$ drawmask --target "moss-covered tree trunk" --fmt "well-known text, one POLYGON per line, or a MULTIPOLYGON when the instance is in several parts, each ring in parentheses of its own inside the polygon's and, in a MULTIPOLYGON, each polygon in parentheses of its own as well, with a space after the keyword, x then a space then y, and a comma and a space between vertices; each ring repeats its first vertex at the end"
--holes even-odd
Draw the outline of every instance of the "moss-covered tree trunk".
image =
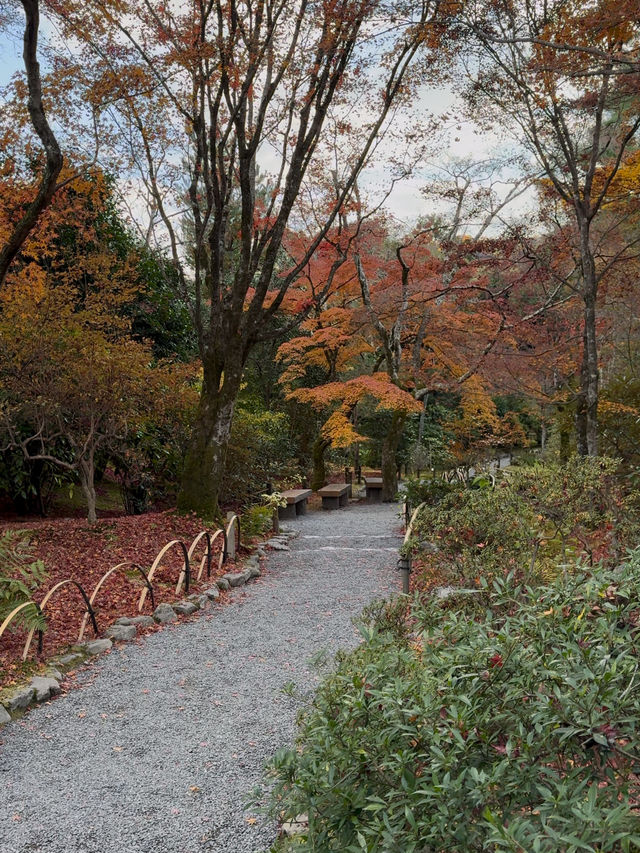
POLYGON ((382 445, 382 460, 381 467, 383 483, 382 496, 383 501, 394 501, 398 490, 396 455, 406 420, 406 413, 397 411, 393 413, 391 423, 382 445))
POLYGON ((311 486, 312 490, 316 491, 324 486, 326 481, 325 454, 331 443, 320 434, 316 439, 313 445, 312 453, 313 467, 311 486))
POLYGON ((235 405, 241 382, 242 372, 242 358, 232 360, 229 356, 225 361, 224 372, 218 367, 204 365, 204 381, 195 423, 185 460, 181 486, 177 503, 180 511, 194 511, 205 518, 215 518, 219 512, 219 498, 223 482, 226 457, 235 405))

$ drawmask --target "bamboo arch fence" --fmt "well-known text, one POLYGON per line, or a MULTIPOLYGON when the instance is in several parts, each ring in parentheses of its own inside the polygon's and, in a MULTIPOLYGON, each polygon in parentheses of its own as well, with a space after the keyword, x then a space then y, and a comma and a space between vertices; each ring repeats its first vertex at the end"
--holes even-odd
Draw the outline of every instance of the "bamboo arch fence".
MULTIPOLYGON (((138 612, 142 611, 148 594, 152 609, 155 609, 155 599, 152 579, 166 553, 173 549, 180 550, 183 560, 175 590, 177 596, 183 588, 188 594, 193 575, 192 560, 197 547, 204 539, 206 550, 200 561, 195 577, 196 581, 200 581, 206 569, 206 577, 210 579, 215 543, 220 540, 222 545, 218 559, 218 571, 230 558, 234 560, 240 545, 241 528, 239 516, 230 513, 226 525, 210 534, 207 530, 200 531, 194 538, 189 547, 181 540, 177 539, 169 542, 160 550, 148 572, 135 562, 131 561, 122 562, 109 568, 99 580, 90 594, 74 578, 68 578, 58 582, 45 594, 40 602, 32 600, 21 603, 9 613, 0 626, 0 639, 19 613, 29 607, 34 607, 37 613, 44 616, 49 601, 60 589, 74 587, 79 593, 85 605, 78 635, 78 644, 82 641, 88 623, 90 620, 95 637, 99 632, 94 605, 99 593, 107 581, 120 570, 131 569, 138 573, 145 582, 138 601, 138 612)), ((22 655, 23 662, 27 659, 37 628, 32 628, 28 633, 22 655)), ((43 631, 38 629, 38 653, 42 653, 43 643, 43 631)))

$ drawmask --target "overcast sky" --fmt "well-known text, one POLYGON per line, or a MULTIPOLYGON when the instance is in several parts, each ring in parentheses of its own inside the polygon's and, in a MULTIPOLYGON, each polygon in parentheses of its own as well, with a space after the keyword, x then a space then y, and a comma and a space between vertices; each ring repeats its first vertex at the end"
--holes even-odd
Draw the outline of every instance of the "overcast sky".
MULTIPOLYGON (((386 202, 386 207, 397 220, 409 226, 422 216, 446 212, 445 206, 425 197, 420 190, 434 180, 433 176, 437 174, 439 165, 446 165, 453 159, 471 158, 477 160, 504 153, 508 147, 504 139, 493 133, 478 130, 472 123, 450 118, 447 129, 439 134, 428 157, 428 161, 416 168, 412 176, 396 183, 386 202)), ((452 91, 444 88, 436 89, 422 88, 415 106, 418 112, 422 106, 425 114, 457 116, 460 111, 460 105, 452 91)), ((14 72, 23 68, 21 55, 22 49, 21 31, 17 30, 12 36, 4 32, 0 44, 0 85, 6 84, 14 72)), ((367 192, 372 199, 377 199, 387 192, 391 183, 388 171, 383 168, 374 167, 367 170, 360 182, 363 191, 367 192)), ((532 191, 512 205, 512 216, 523 216, 534 204, 534 195, 532 191)), ((42 31, 46 38, 47 22, 43 18, 42 31)), ((383 161, 385 153, 383 142, 380 153, 383 161)), ((267 162, 261 165, 269 169, 267 162)))

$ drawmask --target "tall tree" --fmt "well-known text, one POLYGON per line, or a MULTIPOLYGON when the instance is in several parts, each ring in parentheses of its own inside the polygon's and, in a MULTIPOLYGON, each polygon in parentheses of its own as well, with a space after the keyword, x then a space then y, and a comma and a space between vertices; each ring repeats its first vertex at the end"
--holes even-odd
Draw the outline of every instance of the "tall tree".
MULTIPOLYGON (((178 415, 190 405, 188 391, 183 388, 186 368, 175 370, 166 364, 152 367, 153 359, 149 343, 132 339, 130 318, 140 290, 140 259, 133 242, 122 239, 112 205, 109 181, 100 173, 67 181, 68 172, 61 172, 61 186, 51 204, 30 233, 9 272, 0 295, 0 442, 5 449, 20 452, 28 469, 45 464, 78 479, 87 503, 88 520, 96 521, 95 476, 100 455, 115 454, 121 459, 126 448, 138 443, 145 430, 161 432, 171 410, 173 433, 179 432, 178 415)), ((7 228, 29 187, 5 180, 0 183, 0 232, 7 228)))
POLYGON ((39 0, 21 0, 25 15, 25 25, 23 41, 23 58, 28 87, 28 110, 31 122, 43 146, 45 157, 45 163, 35 196, 28 201, 23 210, 7 233, 0 248, 0 286, 4 281, 9 267, 32 230, 44 209, 50 204, 56 189, 57 180, 63 165, 63 158, 55 135, 48 121, 43 103, 40 70, 37 54, 40 17, 39 16, 39 0))
MULTIPOLYGON (((600 0, 587 4, 553 0, 538 2, 527 0, 479 0, 465 5, 461 18, 477 50, 468 66, 471 81, 466 94, 475 116, 488 125, 492 117, 513 132, 531 154, 562 209, 558 213, 572 231, 576 271, 571 284, 580 295, 583 305, 581 382, 576 421, 579 453, 597 456, 599 375, 597 327, 597 300, 599 287, 612 268, 638 239, 636 234, 615 256, 599 260, 596 224, 606 209, 612 185, 640 130, 640 116, 631 96, 638 91, 638 61, 640 26, 632 4, 600 0)), ((619 228, 621 223, 609 222, 609 228, 619 228)))
POLYGON ((186 297, 190 296, 204 372, 201 399, 179 498, 180 508, 215 513, 232 419, 246 358, 279 308, 286 293, 333 224, 358 175, 402 98, 409 98, 414 64, 422 47, 434 47, 450 10, 448 0, 422 0, 414 4, 376 0, 329 0, 318 5, 307 0, 234 0, 183 4, 181 8, 159 1, 96 0, 92 3, 56 3, 68 35, 76 35, 91 53, 81 72, 95 74, 94 97, 101 99, 122 128, 120 142, 129 143, 130 164, 143 178, 156 221, 161 225, 186 297), (328 139, 340 139, 343 169, 336 177, 334 197, 315 208, 316 230, 304 256, 288 261, 282 247, 306 178, 327 168, 328 139), (187 202, 193 229, 193 250, 184 251, 177 214, 185 203, 179 172, 188 170, 187 202), (267 192, 257 192, 258 164, 269 166, 267 192), (363 119, 357 126, 349 124, 356 104, 363 119))

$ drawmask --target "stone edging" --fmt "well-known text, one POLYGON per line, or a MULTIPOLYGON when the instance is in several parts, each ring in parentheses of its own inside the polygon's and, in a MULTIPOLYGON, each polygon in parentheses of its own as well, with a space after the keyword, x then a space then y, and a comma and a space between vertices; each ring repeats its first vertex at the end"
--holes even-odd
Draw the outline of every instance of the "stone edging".
POLYGON ((242 586, 250 580, 261 576, 260 559, 267 556, 266 547, 280 551, 289 550, 288 541, 298 535, 295 531, 281 527, 280 533, 257 546, 255 553, 248 558, 242 571, 227 573, 220 578, 206 591, 192 594, 185 599, 174 603, 161 603, 156 607, 152 616, 146 615, 118 618, 105 632, 104 637, 72 646, 69 651, 56 656, 48 661, 43 673, 32 677, 30 681, 0 692, 0 729, 14 718, 21 717, 29 707, 49 700, 62 692, 61 683, 65 672, 112 648, 113 642, 130 642, 137 638, 137 628, 178 622, 180 616, 189 616, 197 612, 209 609, 212 602, 218 599, 221 592, 242 586))

